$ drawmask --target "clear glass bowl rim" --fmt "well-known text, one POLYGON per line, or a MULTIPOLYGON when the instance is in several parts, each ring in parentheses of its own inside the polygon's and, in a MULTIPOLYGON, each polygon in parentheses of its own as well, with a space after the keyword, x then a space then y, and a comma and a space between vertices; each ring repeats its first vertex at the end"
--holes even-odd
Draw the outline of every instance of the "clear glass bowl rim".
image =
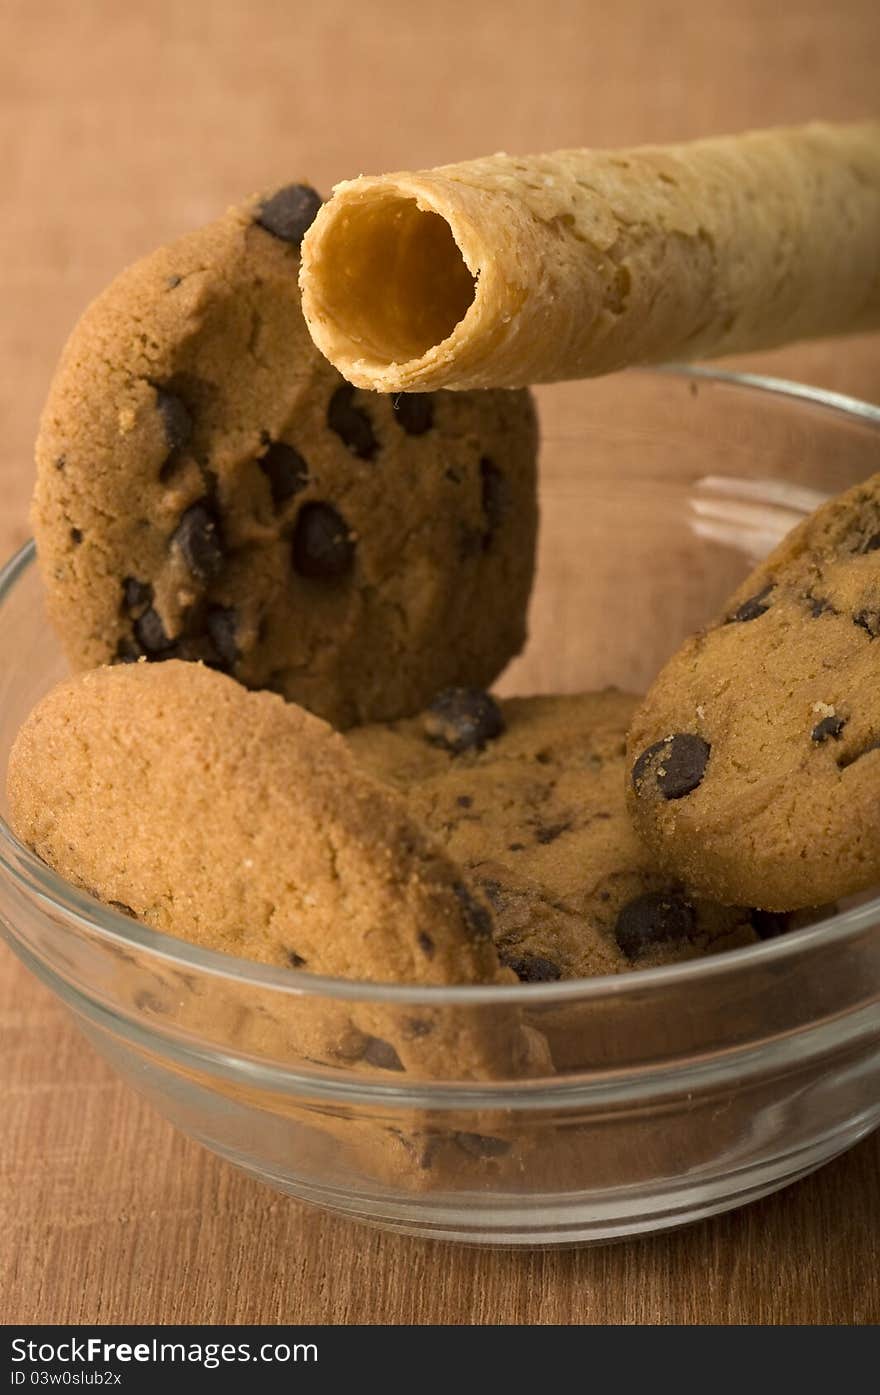
MULTIPOLYGON (((0 816, 0 867, 18 887, 89 932, 117 948, 133 946, 171 965, 293 996, 373 1003, 449 1006, 562 1004, 612 998, 733 976, 757 966, 784 962, 818 946, 847 940, 880 921, 880 894, 866 903, 808 927, 753 946, 732 950, 711 958, 629 973, 543 984, 431 986, 377 983, 334 978, 261 964, 198 946, 154 929, 104 905, 62 878, 17 839, 5 819, 0 816)), ((808 405, 880 431, 880 408, 846 395, 775 377, 672 363, 657 368, 628 370, 701 381, 808 405)), ((33 540, 26 542, 0 570, 0 607, 36 558, 33 540)))

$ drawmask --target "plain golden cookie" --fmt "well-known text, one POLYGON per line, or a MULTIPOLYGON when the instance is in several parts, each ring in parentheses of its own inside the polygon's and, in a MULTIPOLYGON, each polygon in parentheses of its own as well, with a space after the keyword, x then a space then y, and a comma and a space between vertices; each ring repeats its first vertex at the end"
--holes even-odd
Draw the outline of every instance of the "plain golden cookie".
MULTIPOLYGON (((500 964, 493 943, 491 910, 451 858, 415 820, 398 794, 359 771, 343 738, 317 718, 269 693, 254 693, 202 665, 172 662, 96 669, 59 685, 42 701, 21 728, 10 758, 8 784, 11 821, 17 835, 65 878, 159 930, 248 960, 363 981, 420 984, 516 982, 500 964)), ((311 1052, 325 1025, 338 1061, 356 1059, 359 1051, 380 1066, 467 1077, 530 1070, 531 1042, 510 1012, 468 1018, 429 1009, 420 1014, 381 1005, 353 1006, 347 1044, 338 1001, 332 1000, 328 1025, 306 1011, 256 1027, 281 1056, 295 1043, 311 1052)))

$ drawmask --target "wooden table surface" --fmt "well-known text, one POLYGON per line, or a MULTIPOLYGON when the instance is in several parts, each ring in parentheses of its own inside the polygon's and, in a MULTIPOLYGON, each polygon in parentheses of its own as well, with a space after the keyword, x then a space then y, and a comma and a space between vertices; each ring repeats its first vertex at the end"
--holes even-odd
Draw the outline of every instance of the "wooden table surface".
MULTIPOLYGON (((738 0, 616 0, 612 5, 585 0, 441 0, 429 8, 403 0, 293 4, 286 0, 153 0, 131 7, 114 0, 3 0, 0 4, 0 553, 24 540, 35 423, 58 350, 79 311, 121 266, 255 189, 303 176, 324 188, 352 173, 435 163, 502 149, 520 151, 679 138, 812 117, 857 118, 876 108, 880 13, 874 0, 738 0)), ((880 1141, 876 1136, 805 1182, 746 1210, 665 1237, 587 1251, 522 1254, 470 1251, 358 1229, 274 1195, 180 1137, 116 1079, 79 1036, 63 1011, 5 950, 0 950, 0 1236, 0 1320, 72 1322, 855 1323, 880 1321, 880 1141)), ((794 347, 747 363, 880 401, 880 350, 877 339, 794 347)))

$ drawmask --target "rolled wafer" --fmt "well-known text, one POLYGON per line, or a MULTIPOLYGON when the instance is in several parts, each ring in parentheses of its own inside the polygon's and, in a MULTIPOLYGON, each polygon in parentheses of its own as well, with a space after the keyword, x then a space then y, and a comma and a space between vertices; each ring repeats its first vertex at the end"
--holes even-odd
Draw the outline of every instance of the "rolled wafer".
POLYGON ((880 122, 847 125, 809 124, 682 144, 611 151, 572 150, 520 159, 502 154, 428 171, 361 178, 340 184, 305 236, 300 274, 305 315, 315 344, 350 382, 365 389, 400 391, 497 387, 590 376, 638 363, 701 358, 770 347, 799 339, 880 328, 880 122))

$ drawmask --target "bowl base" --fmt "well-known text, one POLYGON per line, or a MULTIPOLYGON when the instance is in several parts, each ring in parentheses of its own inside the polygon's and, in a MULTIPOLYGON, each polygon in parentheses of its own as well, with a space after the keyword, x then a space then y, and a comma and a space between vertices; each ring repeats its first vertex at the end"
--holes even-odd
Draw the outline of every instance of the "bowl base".
POLYGON ((205 1140, 198 1140, 245 1173, 300 1202, 372 1228, 424 1239, 484 1248, 511 1249, 568 1249, 613 1243, 682 1228, 752 1203, 798 1182, 863 1140, 877 1127, 876 1119, 842 1132, 772 1166, 748 1169, 738 1179, 729 1175, 690 1187, 684 1182, 665 1194, 624 1195, 616 1205, 607 1192, 601 1201, 594 1196, 507 1198, 494 1197, 490 1203, 482 1196, 404 1198, 352 1193, 268 1172, 205 1140), (740 1183, 732 1191, 731 1181, 740 1183))

